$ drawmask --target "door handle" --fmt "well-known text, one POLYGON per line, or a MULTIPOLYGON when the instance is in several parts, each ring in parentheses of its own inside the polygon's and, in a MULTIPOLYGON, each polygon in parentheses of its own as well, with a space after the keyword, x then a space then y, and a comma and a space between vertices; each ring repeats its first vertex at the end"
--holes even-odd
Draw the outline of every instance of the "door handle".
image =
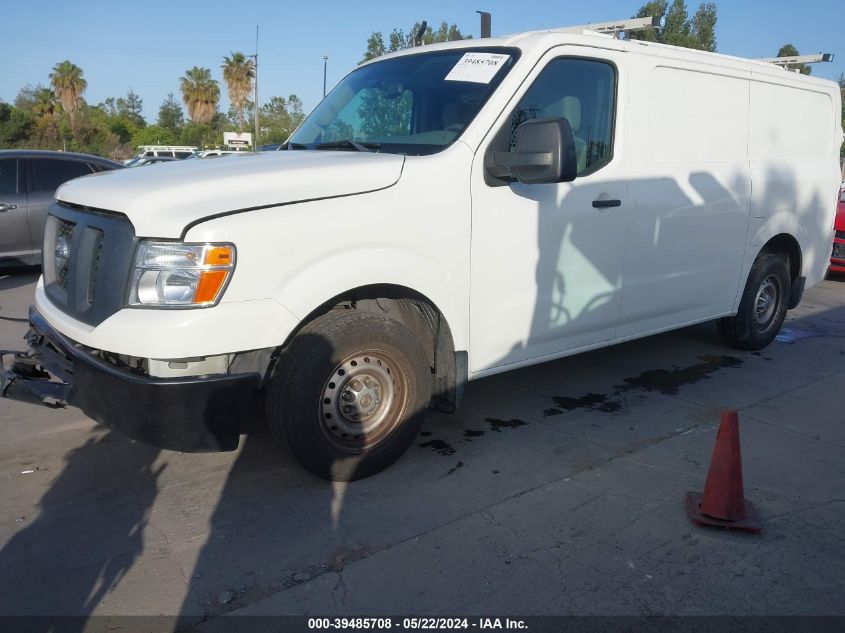
POLYGON ((17 205, 12 204, 0 203, 0 213, 4 213, 17 208, 17 205))
POLYGON ((617 199, 601 199, 592 201, 592 206, 595 208, 608 208, 617 207, 621 206, 621 200, 617 199))

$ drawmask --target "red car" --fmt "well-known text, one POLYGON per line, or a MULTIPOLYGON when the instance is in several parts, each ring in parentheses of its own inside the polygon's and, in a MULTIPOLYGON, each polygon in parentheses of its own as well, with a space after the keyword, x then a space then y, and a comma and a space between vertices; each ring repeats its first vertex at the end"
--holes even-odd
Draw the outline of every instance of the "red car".
POLYGON ((837 215, 835 221, 835 234, 833 248, 829 270, 830 272, 845 273, 845 187, 840 191, 837 215))

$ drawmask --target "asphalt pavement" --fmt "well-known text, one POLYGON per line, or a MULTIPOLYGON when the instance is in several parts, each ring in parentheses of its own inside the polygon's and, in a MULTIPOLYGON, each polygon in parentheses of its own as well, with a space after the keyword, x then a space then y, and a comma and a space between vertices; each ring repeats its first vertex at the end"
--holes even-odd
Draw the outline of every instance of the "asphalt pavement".
MULTIPOLYGON (((418 441, 396 465, 377 476, 350 484, 332 484, 310 477, 277 448, 254 414, 236 453, 180 454, 139 445, 93 424, 77 409, 56 410, 0 400, 0 614, 104 616, 163 614, 162 629, 232 630, 227 615, 304 614, 339 615, 816 615, 845 616, 845 280, 832 278, 806 293, 802 306, 791 312, 779 340, 759 353, 738 352, 722 345, 710 323, 472 382, 457 415, 430 414, 418 441), (739 410, 746 497, 756 505, 766 529, 759 535, 697 527, 687 519, 682 502, 687 491, 702 490, 722 409, 739 410)), ((0 349, 20 347, 36 275, 34 271, 0 272, 0 349)), ((110 628, 108 616, 89 620, 89 629, 110 628)))

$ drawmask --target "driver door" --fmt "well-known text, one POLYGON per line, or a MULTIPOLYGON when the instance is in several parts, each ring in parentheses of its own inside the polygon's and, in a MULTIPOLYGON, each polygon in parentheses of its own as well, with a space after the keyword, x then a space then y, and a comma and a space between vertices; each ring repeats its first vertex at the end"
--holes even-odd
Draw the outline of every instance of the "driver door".
POLYGON ((625 76, 620 70, 622 53, 602 50, 594 56, 584 56, 584 48, 560 47, 548 53, 511 102, 477 152, 472 174, 471 319, 471 373, 494 373, 505 368, 601 343, 614 338, 620 312, 628 207, 627 168, 625 158, 625 76), (502 147, 501 135, 515 137, 515 130, 525 119, 566 117, 574 134, 579 176, 572 182, 555 184, 489 183, 484 171, 485 153, 502 147))

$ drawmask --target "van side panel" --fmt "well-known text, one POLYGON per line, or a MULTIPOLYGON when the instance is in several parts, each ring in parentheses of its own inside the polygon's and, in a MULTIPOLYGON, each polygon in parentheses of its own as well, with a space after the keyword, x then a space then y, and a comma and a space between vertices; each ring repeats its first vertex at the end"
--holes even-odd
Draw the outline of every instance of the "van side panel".
POLYGON ((784 73, 784 78, 775 84, 771 77, 755 77, 751 84, 749 155, 754 186, 752 195, 748 255, 743 269, 748 270, 761 247, 775 235, 786 233, 795 237, 802 250, 802 276, 806 276, 806 288, 823 280, 829 262, 837 195, 840 176, 838 167, 839 109, 832 99, 834 95, 815 85, 801 85, 784 73))
POLYGON ((643 56, 638 78, 631 82, 632 124, 631 199, 621 317, 617 334, 619 338, 648 333, 727 314, 732 310, 746 246, 751 189, 747 152, 750 73, 746 70, 695 63, 677 63, 643 56))

